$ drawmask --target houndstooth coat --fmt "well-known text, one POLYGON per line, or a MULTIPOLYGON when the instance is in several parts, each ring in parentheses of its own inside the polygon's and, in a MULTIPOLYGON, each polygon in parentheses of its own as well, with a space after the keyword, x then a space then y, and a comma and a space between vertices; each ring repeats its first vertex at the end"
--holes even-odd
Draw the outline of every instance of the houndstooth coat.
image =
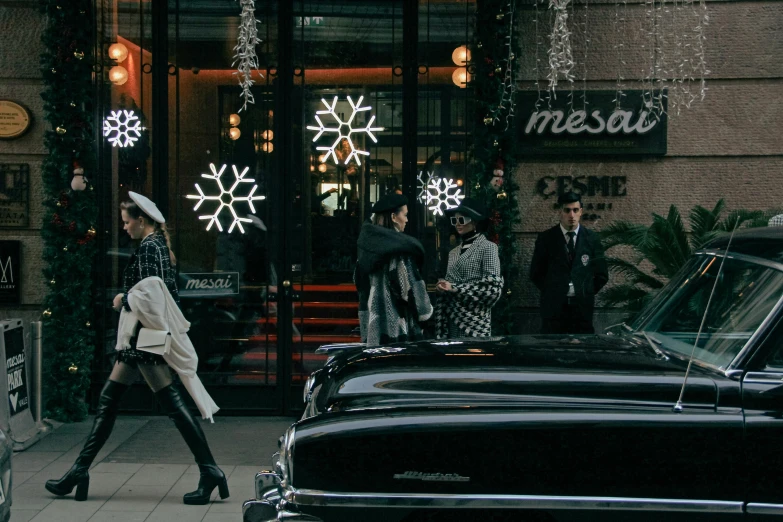
POLYGON ((445 279, 452 284, 455 291, 439 294, 435 308, 436 337, 440 339, 462 337, 487 337, 491 335, 491 309, 498 301, 502 293, 503 283, 497 245, 490 241, 480 234, 464 253, 460 254, 461 246, 454 248, 449 254, 448 266, 445 279))
POLYGON ((410 236, 372 224, 365 224, 362 228, 358 243, 358 260, 354 276, 359 296, 359 317, 362 342, 373 345, 418 339, 422 337, 422 329, 419 323, 429 319, 434 311, 418 268, 423 260, 424 250, 419 241, 410 236))

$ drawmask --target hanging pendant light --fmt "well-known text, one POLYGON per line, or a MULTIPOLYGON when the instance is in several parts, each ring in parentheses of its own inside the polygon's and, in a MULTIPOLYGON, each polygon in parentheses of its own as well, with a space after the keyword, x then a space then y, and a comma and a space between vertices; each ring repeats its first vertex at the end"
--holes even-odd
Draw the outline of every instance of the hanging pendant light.
POLYGON ((452 54, 452 59, 455 65, 462 66, 466 66, 471 59, 471 55, 470 51, 466 45, 462 45, 454 50, 452 54))
POLYGON ((461 88, 466 88, 468 81, 468 73, 466 67, 457 67, 452 74, 452 79, 455 85, 461 88))
POLYGON ((119 63, 123 61, 127 58, 128 54, 128 49, 124 44, 120 43, 115 43, 110 45, 108 49, 108 56, 119 63))

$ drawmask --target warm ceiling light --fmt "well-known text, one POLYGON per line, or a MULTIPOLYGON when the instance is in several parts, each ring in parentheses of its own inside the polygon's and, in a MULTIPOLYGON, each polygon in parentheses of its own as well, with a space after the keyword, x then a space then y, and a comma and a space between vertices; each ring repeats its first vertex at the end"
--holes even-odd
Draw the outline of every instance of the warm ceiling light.
POLYGON ((108 76, 110 81, 116 85, 122 85, 127 82, 128 78, 128 71, 122 66, 118 65, 113 67, 109 70, 108 76))
POLYGON ((115 43, 110 45, 108 49, 108 54, 110 58, 117 61, 118 63, 123 61, 127 58, 128 54, 128 49, 124 44, 120 43, 115 43))
POLYGON ((229 121, 230 125, 234 126, 238 126, 240 124, 241 120, 240 116, 237 114, 231 114, 229 117, 229 121))
POLYGON ((271 140, 274 138, 274 134, 272 130, 264 130, 262 134, 262 138, 265 140, 271 140))
POLYGON ((471 59, 471 55, 470 50, 464 45, 455 49, 452 54, 452 59, 455 65, 461 66, 465 66, 471 59))
POLYGON ((237 140, 241 135, 241 130, 235 127, 232 127, 229 131, 229 137, 233 140, 237 140))
POLYGON ((322 173, 326 172, 327 168, 327 166, 326 165, 322 163, 317 167, 318 171, 322 173))
POLYGON ((262 150, 267 153, 269 153, 273 152, 274 148, 273 144, 269 142, 265 142, 262 146, 262 150))
POLYGON ((453 71, 452 78, 454 84, 461 88, 466 88, 468 80, 468 75, 466 67, 459 67, 453 71))

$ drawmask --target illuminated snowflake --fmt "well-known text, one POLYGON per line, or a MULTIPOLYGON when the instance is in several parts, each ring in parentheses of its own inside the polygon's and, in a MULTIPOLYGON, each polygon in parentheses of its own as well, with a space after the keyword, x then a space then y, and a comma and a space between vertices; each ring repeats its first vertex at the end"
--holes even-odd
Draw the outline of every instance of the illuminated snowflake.
POLYGON ((223 165, 217 172, 215 164, 210 164, 211 174, 201 174, 203 178, 215 180, 220 191, 219 195, 209 196, 205 195, 197 182, 195 186, 199 194, 185 196, 189 199, 195 199, 199 200, 194 208, 194 212, 207 200, 215 201, 220 204, 214 214, 199 215, 199 220, 210 220, 205 229, 209 231, 214 223, 222 233, 223 229, 218 218, 224 207, 228 209, 233 217, 233 221, 229 228, 228 233, 232 232, 236 225, 243 234, 242 222, 252 222, 251 218, 239 218, 234 207, 235 202, 243 201, 247 202, 252 213, 256 214, 253 201, 264 200, 266 196, 253 196, 258 186, 254 185, 247 196, 239 197, 234 195, 235 189, 242 183, 254 183, 255 179, 244 179, 250 167, 246 167, 240 174, 236 165, 232 165, 235 180, 232 186, 226 191, 220 178, 228 165, 223 165))
POLYGON ((443 211, 455 208, 460 205, 460 200, 464 199, 464 194, 461 194, 461 189, 450 179, 440 178, 431 182, 427 187, 426 204, 434 215, 443 215, 443 211))
POLYGON ((336 150, 344 138, 350 147, 350 153, 343 164, 347 165, 353 157, 358 165, 361 166, 359 155, 370 156, 369 152, 356 149, 350 135, 357 133, 366 133, 377 144, 377 140, 373 134, 374 131, 383 131, 384 127, 372 127, 375 118, 373 114, 365 127, 354 129, 352 125, 357 113, 370 110, 371 106, 360 107, 364 96, 360 96, 355 105, 350 95, 346 98, 353 109, 348 121, 344 122, 336 112, 335 108, 339 97, 335 96, 331 105, 325 99, 321 100, 327 110, 317 111, 315 117, 318 126, 307 126, 308 130, 318 131, 312 142, 315 142, 325 133, 333 133, 336 137, 330 147, 320 146, 315 148, 320 151, 327 151, 323 162, 327 162, 331 155, 335 164, 339 163, 336 150), (320 115, 329 114, 336 122, 336 127, 327 127, 322 121, 320 115))
POLYGON ((426 181, 424 178, 425 172, 420 170, 417 176, 419 192, 417 198, 424 202, 428 201, 427 200, 427 188, 433 181, 437 181, 439 179, 434 172, 426 171, 426 181))
POLYGON ((111 111, 111 115, 104 120, 104 135, 112 145, 114 147, 132 147, 135 141, 137 141, 141 135, 142 127, 139 119, 132 110, 121 110, 117 111, 111 111), (134 132, 136 136, 130 136, 134 132))

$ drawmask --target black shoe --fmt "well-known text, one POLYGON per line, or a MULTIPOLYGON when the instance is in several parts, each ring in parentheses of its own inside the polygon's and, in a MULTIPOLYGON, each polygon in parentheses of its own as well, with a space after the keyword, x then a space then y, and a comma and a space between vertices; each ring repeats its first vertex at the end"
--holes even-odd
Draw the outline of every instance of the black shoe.
POLYGON ((208 503, 212 492, 215 487, 219 488, 220 497, 224 499, 229 497, 229 492, 225 475, 216 464, 198 420, 193 417, 183 400, 176 386, 172 384, 156 392, 156 396, 166 412, 173 421, 190 449, 201 472, 198 489, 191 493, 186 494, 183 498, 184 504, 195 505, 203 505, 208 503))
POLYGON ((45 484, 46 490, 56 495, 60 496, 69 495, 76 487, 76 493, 74 499, 77 501, 85 501, 88 495, 89 481, 88 467, 84 467, 74 464, 72 468, 59 480, 48 480, 45 484))
POLYGON ((189 505, 204 505, 209 503, 212 492, 217 486, 219 492, 220 498, 225 499, 229 497, 229 492, 225 475, 217 466, 209 465, 199 465, 200 472, 200 477, 197 490, 193 492, 185 494, 183 498, 184 504, 189 505))
POLYGON ((89 484, 89 468, 98 453, 110 435, 117 417, 118 405, 128 386, 114 381, 108 380, 101 391, 92 430, 81 452, 72 468, 60 480, 50 480, 46 482, 45 487, 51 493, 61 496, 70 494, 76 486, 75 500, 82 501, 87 499, 89 484))

